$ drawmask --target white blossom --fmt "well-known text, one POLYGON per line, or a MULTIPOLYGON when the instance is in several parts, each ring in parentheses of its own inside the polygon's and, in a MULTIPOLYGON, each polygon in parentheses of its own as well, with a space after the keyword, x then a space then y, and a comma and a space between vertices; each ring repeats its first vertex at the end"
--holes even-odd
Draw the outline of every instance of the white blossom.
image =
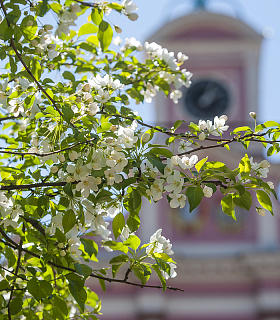
POLYGON ((178 193, 171 193, 173 194, 169 194, 170 199, 171 197, 170 206, 172 208, 176 208, 180 206, 180 208, 183 208, 185 206, 186 196, 186 195, 178 193))
POLYGON ((204 196, 208 198, 212 197, 213 191, 214 190, 210 187, 206 186, 204 186, 203 190, 204 196))
POLYGON ((194 148, 190 147, 192 144, 191 142, 184 140, 182 140, 179 142, 178 153, 182 153, 187 152, 193 149, 194 148))

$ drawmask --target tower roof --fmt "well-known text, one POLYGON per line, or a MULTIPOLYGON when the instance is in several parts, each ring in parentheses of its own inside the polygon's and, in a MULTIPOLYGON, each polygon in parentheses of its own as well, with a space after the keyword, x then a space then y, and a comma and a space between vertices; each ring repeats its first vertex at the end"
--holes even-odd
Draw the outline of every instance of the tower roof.
POLYGON ((214 39, 225 40, 236 40, 260 43, 262 39, 261 35, 249 26, 240 20, 234 18, 226 15, 218 14, 202 10, 204 11, 199 11, 172 21, 170 23, 166 24, 159 30, 151 36, 149 38, 150 41, 154 41, 160 44, 168 43, 192 41, 201 41, 214 39))

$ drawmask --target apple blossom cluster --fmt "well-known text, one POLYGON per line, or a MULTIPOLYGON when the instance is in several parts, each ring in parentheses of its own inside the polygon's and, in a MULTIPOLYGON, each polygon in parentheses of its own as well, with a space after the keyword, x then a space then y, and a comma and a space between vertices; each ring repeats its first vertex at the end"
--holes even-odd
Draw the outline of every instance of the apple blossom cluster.
POLYGON ((0 225, 4 226, 5 229, 9 226, 16 228, 18 227, 18 220, 20 216, 24 213, 19 204, 15 204, 15 200, 13 198, 7 197, 7 196, 4 191, 0 191, 0 212, 3 219, 1 220, 0 225))
POLYGON ((219 117, 217 116, 215 116, 214 120, 214 124, 212 121, 208 120, 207 121, 203 120, 199 120, 198 125, 200 130, 203 131, 199 136, 200 141, 201 140, 204 140, 206 136, 205 133, 209 133, 215 136, 219 136, 223 134, 224 132, 228 130, 229 126, 224 124, 228 118, 226 115, 223 115, 219 117))
POLYGON ((52 25, 46 24, 37 32, 37 36, 33 39, 30 41, 30 45, 35 48, 36 53, 41 54, 48 57, 48 59, 53 59, 57 57, 58 55, 58 51, 57 53, 56 48, 58 43, 58 39, 57 38, 53 36, 51 31, 54 27, 52 25))
MULTIPOLYGON (((150 238, 149 244, 146 248, 146 253, 149 257, 153 257, 154 254, 161 253, 167 254, 169 256, 174 254, 170 240, 161 235, 162 229, 158 229, 150 238)), ((163 276, 167 279, 176 277, 177 274, 175 270, 176 266, 177 265, 173 262, 167 262, 167 265, 168 263, 170 269, 169 272, 162 271, 163 276)))
POLYGON ((122 4, 123 7, 122 12, 125 15, 132 21, 134 21, 138 19, 138 14, 132 11, 137 11, 138 9, 137 5, 130 0, 124 0, 122 4))
MULTIPOLYGON (((4 79, 3 83, 0 83, 0 106, 5 109, 11 114, 12 114, 16 117, 23 115, 33 119, 36 114, 40 111, 39 107, 38 107, 42 100, 39 97, 39 92, 33 93, 34 83, 29 82, 26 78, 17 78, 10 82, 4 79), (25 99, 29 96, 34 98, 32 104, 27 109, 24 103, 25 99), (25 93, 27 89, 32 92, 25 93)), ((28 119, 25 119, 21 121, 28 121, 28 119)))
MULTIPOLYGON (((177 55, 177 60, 175 57, 174 52, 170 52, 165 48, 159 45, 154 42, 151 43, 145 42, 144 47, 149 57, 155 59, 154 64, 157 65, 159 61, 163 62, 167 66, 175 73, 173 73, 162 71, 159 72, 159 76, 169 84, 174 85, 175 89, 170 92, 170 97, 176 105, 182 96, 182 92, 183 91, 179 90, 182 86, 189 87, 191 83, 190 78, 191 80, 192 74, 185 69, 179 70, 181 65, 189 58, 187 56, 180 52, 177 55), (179 71, 180 70, 180 73, 176 73, 179 71)), ((155 96, 158 90, 157 86, 152 87, 151 85, 141 92, 145 97, 145 102, 151 102, 151 98, 155 96)))
MULTIPOLYGON (((163 193, 169 192, 168 196, 171 200, 170 199, 170 204, 171 208, 184 207, 187 198, 183 191, 186 186, 184 180, 184 176, 189 177, 185 170, 191 170, 197 162, 198 158, 195 154, 190 157, 184 156, 174 156, 170 159, 167 159, 167 164, 164 169, 164 173, 159 179, 155 179, 153 183, 150 187, 146 192, 154 201, 159 201, 162 197, 163 193), (179 167, 182 171, 177 170, 173 167, 179 167)), ((148 161, 144 170, 141 168, 142 174, 149 175, 152 179, 159 173, 157 169, 152 166, 148 161)))
POLYGON ((69 8, 65 7, 61 9, 59 15, 58 13, 59 22, 58 27, 55 33, 58 37, 61 37, 63 33, 64 34, 68 36, 70 35, 70 26, 76 26, 75 22, 74 22, 78 17, 76 13, 81 11, 80 5, 77 3, 72 3, 69 8))

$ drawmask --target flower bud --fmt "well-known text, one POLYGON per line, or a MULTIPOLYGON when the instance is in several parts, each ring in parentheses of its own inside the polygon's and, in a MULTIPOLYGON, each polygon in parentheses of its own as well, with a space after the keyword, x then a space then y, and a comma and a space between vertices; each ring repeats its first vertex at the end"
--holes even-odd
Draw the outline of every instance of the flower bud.
POLYGON ((115 132, 117 130, 117 126, 116 125, 112 125, 110 128, 110 131, 115 132))
POLYGON ((36 53, 41 54, 43 51, 43 49, 39 47, 35 47, 37 48, 35 49, 36 53))
POLYGON ((48 24, 46 25, 44 25, 44 30, 47 31, 54 29, 53 28, 53 26, 48 24))
POLYGON ((205 140, 206 136, 204 132, 202 132, 199 136, 199 140, 201 140, 201 141, 205 140))
POLYGON ((249 114, 252 118, 256 119, 257 114, 255 113, 257 112, 250 112, 249 114))
POLYGON ((0 99, 5 99, 6 95, 4 92, 0 92, 0 99))
POLYGON ((49 49, 47 50, 53 50, 57 47, 56 46, 55 44, 48 44, 47 48, 49 49))
POLYGON ((128 16, 128 18, 132 21, 136 21, 138 18, 138 14, 136 13, 130 13, 128 16))
POLYGON ((269 168, 270 167, 270 163, 266 160, 262 160, 259 165, 261 168, 269 168))
POLYGON ((122 33, 122 29, 118 26, 115 25, 114 27, 116 32, 118 33, 122 33))
POLYGON ((134 66, 131 64, 130 63, 127 67, 127 69, 131 71, 132 70, 134 69, 134 66))
POLYGON ((270 189, 274 189, 274 185, 273 182, 269 181, 266 183, 269 185, 270 189))
POLYGON ((51 167, 50 171, 52 172, 50 173, 54 173, 58 172, 58 167, 57 166, 53 166, 54 167, 51 167))
POLYGON ((60 256, 64 257, 66 254, 66 253, 63 249, 60 253, 60 256))
POLYGON ((82 99, 81 97, 76 97, 76 102, 79 103, 83 100, 82 99))
POLYGON ((36 39, 32 39, 30 42, 31 45, 35 47, 36 46, 38 45, 38 41, 36 39))
POLYGON ((48 64, 48 68, 51 70, 55 68, 55 65, 51 63, 52 64, 48 64))
POLYGON ((86 92, 89 92, 90 88, 90 84, 88 83, 87 83, 83 85, 82 90, 86 92))
POLYGON ((58 158, 60 162, 64 162, 65 161, 65 157, 64 154, 60 154, 59 153, 58 158))
POLYGON ((144 133, 142 136, 142 142, 145 143, 149 141, 151 137, 149 133, 144 133))
POLYGON ((208 198, 212 197, 213 191, 213 189, 211 187, 205 186, 203 189, 204 196, 208 198))
POLYGON ((75 242, 76 241, 72 238, 71 237, 68 241, 69 246, 73 245, 75 242))
POLYGON ((62 243, 58 243, 57 247, 58 245, 58 248, 62 249, 64 246, 64 244, 62 243))
POLYGON ((265 209, 261 208, 256 208, 257 211, 259 215, 264 216, 265 216, 265 212, 266 214, 265 209))

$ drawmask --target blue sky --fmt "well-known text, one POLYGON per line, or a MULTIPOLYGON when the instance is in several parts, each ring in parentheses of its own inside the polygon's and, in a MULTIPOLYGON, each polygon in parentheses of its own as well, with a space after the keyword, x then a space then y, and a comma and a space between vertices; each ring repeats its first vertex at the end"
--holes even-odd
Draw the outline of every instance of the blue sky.
MULTIPOLYGON (((208 0, 207 9, 214 12, 225 14, 238 18, 252 27, 257 31, 265 35, 261 52, 259 85, 260 90, 259 95, 259 113, 258 120, 263 121, 271 119, 280 121, 280 0, 208 0)), ((153 33, 166 23, 181 16, 192 12, 194 0, 133 0, 138 6, 139 19, 133 23, 126 18, 115 15, 109 15, 109 19, 114 23, 121 26, 123 30, 122 38, 135 36, 139 40, 143 42, 153 33)), ((150 115, 151 105, 144 105, 142 115, 147 120, 152 120, 150 115)))

